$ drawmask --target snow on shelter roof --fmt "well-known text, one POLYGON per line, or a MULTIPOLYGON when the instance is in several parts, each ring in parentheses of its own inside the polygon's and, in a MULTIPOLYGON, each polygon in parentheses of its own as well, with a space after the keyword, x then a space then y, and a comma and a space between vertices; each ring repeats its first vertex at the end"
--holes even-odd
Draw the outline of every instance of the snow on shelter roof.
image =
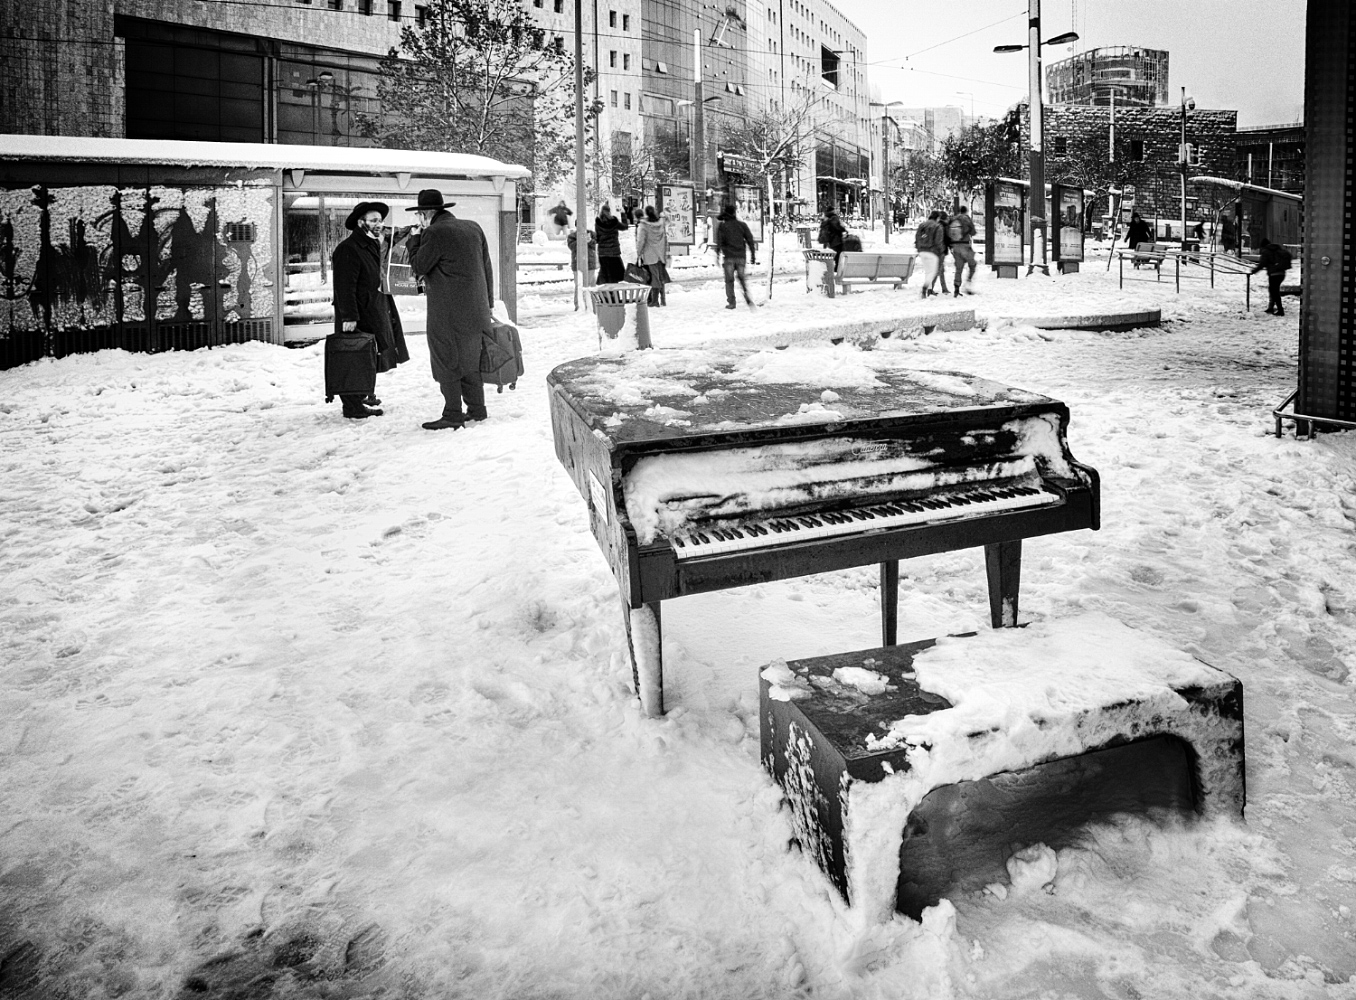
POLYGON ((528 169, 479 155, 362 147, 351 147, 29 135, 1 135, 0 140, 0 160, 53 160, 92 163, 149 163, 171 165, 354 172, 374 174, 405 172, 426 176, 446 176, 523 178, 531 175, 528 169))

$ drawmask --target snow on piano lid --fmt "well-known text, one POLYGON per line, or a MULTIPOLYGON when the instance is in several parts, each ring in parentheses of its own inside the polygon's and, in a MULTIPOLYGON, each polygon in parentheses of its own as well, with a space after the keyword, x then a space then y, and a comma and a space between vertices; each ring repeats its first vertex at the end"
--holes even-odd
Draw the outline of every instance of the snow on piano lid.
POLYGON ((567 394, 578 411, 615 446, 709 435, 723 437, 787 425, 934 414, 940 411, 1031 404, 1061 405, 1048 397, 963 373, 911 369, 885 354, 827 345, 786 350, 646 350, 618 356, 590 356, 556 367, 547 381, 567 394))
POLYGON ((1037 482, 1042 474, 1074 478, 1062 432, 1067 410, 1056 400, 967 374, 906 368, 894 359, 857 350, 824 348, 789 351, 647 351, 616 357, 582 359, 556 368, 549 378, 586 416, 592 429, 616 450, 634 454, 623 483, 626 510, 641 545, 707 519, 752 517, 805 504, 861 499, 876 495, 926 494, 951 487, 1007 481, 1037 482))

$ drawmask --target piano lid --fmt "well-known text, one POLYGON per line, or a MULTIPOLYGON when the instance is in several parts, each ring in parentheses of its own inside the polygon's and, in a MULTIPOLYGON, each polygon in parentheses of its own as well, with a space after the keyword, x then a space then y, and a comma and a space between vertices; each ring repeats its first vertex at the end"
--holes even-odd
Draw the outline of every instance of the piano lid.
POLYGON ((614 449, 631 445, 659 445, 698 438, 737 441, 754 432, 776 429, 829 433, 850 422, 899 424, 969 411, 1009 410, 1015 414, 1065 408, 1055 399, 968 374, 910 368, 886 353, 804 348, 784 351, 723 349, 650 350, 615 356, 592 356, 561 364, 548 375, 548 384, 561 390, 590 428, 604 436, 614 449))

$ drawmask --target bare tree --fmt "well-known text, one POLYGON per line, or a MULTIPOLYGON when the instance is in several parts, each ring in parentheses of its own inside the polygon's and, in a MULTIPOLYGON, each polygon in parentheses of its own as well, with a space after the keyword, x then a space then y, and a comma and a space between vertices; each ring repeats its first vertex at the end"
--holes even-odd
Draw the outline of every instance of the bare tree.
MULTIPOLYGON (((815 149, 818 137, 826 132, 826 126, 820 123, 819 96, 807 96, 784 107, 770 106, 754 111, 742 119, 735 119, 728 125, 722 138, 724 149, 743 157, 752 167, 752 176, 766 186, 769 207, 775 202, 774 178, 804 165, 815 149)), ((775 258, 775 234, 769 238, 768 269, 768 297, 771 298, 775 258)))
MULTIPOLYGON (((536 24, 520 0, 429 0, 416 23, 402 26, 400 43, 382 62, 378 91, 380 112, 356 115, 362 133, 385 147, 476 153, 530 166, 535 184, 548 185, 568 171, 574 147, 574 62, 561 43, 536 24)), ((600 102, 589 102, 584 112, 590 127, 601 110, 600 102)), ((592 81, 593 70, 585 70, 586 83, 592 81)))

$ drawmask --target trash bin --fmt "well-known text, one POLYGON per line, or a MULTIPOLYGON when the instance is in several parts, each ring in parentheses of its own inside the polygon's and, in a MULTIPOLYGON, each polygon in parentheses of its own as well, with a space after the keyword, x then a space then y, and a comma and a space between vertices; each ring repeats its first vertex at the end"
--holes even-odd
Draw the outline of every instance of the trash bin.
POLYGON ((800 244, 803 249, 811 249, 811 235, 814 230, 812 226, 797 226, 795 230, 800 244))
POLYGON ((637 346, 642 349, 652 348, 649 328, 647 300, 651 287, 632 283, 615 283, 596 286, 588 290, 592 300, 600 331, 600 348, 603 333, 610 339, 615 339, 624 324, 626 304, 635 304, 635 323, 637 346))
POLYGON ((829 250, 807 250, 802 251, 806 266, 806 280, 807 292, 818 290, 829 298, 835 297, 835 286, 833 278, 836 254, 829 250))

